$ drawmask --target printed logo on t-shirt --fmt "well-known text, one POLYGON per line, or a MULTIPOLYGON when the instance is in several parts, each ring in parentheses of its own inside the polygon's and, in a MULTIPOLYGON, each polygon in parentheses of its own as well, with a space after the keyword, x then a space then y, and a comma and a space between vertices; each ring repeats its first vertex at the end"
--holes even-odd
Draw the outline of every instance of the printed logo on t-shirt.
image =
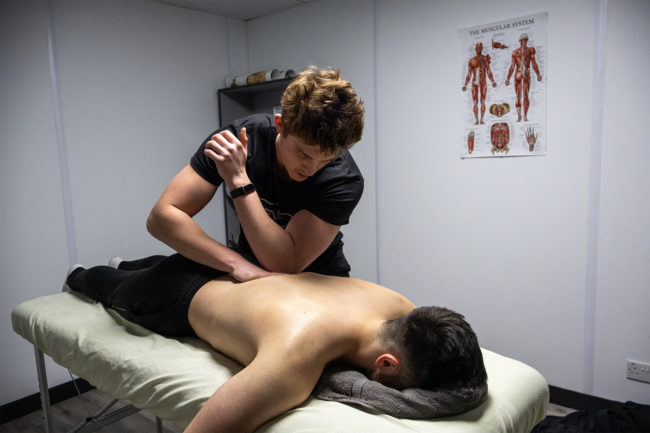
POLYGON ((289 221, 292 218, 293 214, 279 209, 279 203, 271 202, 263 198, 260 198, 264 208, 268 216, 279 225, 285 229, 289 221))

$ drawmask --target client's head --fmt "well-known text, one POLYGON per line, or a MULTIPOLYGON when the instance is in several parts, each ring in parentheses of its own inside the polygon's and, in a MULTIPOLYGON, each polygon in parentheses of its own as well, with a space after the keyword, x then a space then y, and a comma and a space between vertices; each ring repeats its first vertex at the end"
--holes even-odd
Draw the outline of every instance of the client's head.
POLYGON ((379 370, 373 378, 388 386, 400 389, 415 387, 425 389, 460 387, 475 387, 488 380, 477 338, 471 327, 460 314, 445 308, 429 306, 417 308, 405 315, 384 323, 381 336, 384 347, 396 354, 400 361, 398 369, 379 370))

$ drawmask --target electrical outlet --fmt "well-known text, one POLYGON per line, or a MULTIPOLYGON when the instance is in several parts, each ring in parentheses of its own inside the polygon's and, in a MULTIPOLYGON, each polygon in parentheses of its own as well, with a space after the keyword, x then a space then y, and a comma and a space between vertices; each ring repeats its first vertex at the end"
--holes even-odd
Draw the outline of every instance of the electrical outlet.
POLYGON ((626 378, 630 379, 650 383, 650 364, 642 362, 630 360, 627 360, 627 373, 626 378))

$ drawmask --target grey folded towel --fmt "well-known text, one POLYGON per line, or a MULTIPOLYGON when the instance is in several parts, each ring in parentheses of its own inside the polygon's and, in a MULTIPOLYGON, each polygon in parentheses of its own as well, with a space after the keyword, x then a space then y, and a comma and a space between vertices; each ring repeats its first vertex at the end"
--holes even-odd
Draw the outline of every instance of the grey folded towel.
POLYGON ((427 390, 412 388, 400 391, 383 385, 378 382, 370 380, 361 372, 338 365, 327 367, 313 392, 314 397, 323 400, 333 401, 354 404, 399 418, 423 419, 454 415, 468 411, 480 405, 487 395, 487 382, 475 387, 464 387, 452 389, 443 389, 427 390))

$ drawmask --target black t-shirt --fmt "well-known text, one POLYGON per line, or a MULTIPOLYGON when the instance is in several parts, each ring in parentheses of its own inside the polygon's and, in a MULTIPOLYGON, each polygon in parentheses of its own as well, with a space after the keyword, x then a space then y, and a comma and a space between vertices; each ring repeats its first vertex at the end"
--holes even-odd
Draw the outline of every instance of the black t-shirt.
MULTIPOLYGON (((257 114, 238 120, 210 134, 191 158, 191 167, 203 178, 217 187, 223 182, 213 161, 203 154, 205 144, 215 133, 228 129, 238 138, 242 127, 245 127, 248 140, 246 171, 255 188, 267 213, 277 224, 284 228, 295 213, 303 209, 334 225, 345 225, 363 193, 364 179, 348 150, 342 150, 339 156, 309 178, 302 182, 284 179, 275 174, 274 168, 276 159, 275 142, 277 135, 273 116, 266 114, 257 114)), ((328 248, 304 270, 329 275, 348 275, 350 267, 342 251, 342 234, 340 231, 328 248)), ((253 263, 259 264, 252 251, 242 230, 236 250, 253 263)))

